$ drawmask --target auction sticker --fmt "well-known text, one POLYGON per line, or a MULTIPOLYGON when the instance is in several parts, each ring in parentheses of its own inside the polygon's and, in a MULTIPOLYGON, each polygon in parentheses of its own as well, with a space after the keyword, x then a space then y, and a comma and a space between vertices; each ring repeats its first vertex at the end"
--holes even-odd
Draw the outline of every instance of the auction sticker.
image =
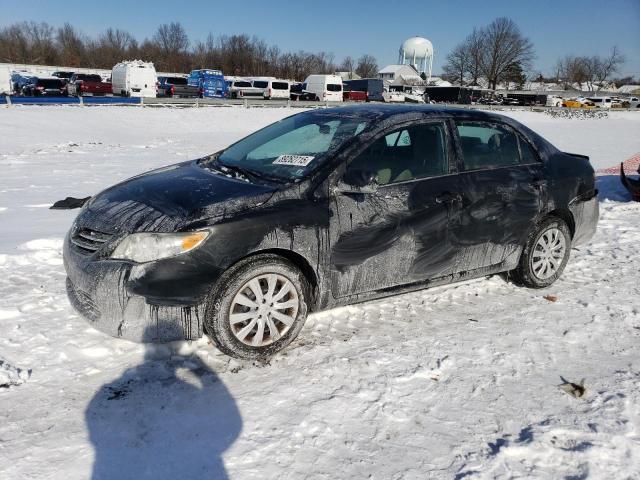
POLYGON ((273 164, 279 165, 302 166, 306 166, 316 157, 312 156, 292 155, 281 155, 273 161, 273 164))

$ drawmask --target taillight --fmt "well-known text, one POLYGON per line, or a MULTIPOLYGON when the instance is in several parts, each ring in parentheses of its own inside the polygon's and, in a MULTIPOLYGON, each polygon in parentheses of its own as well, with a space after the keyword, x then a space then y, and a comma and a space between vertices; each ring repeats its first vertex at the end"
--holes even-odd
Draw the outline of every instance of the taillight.
POLYGON ((271 96, 272 95, 272 91, 270 87, 268 90, 268 96, 271 96))
POLYGON ((199 87, 198 91, 199 95, 204 95, 204 89, 203 87, 199 87))
POLYGON ((44 90, 44 87, 42 86, 36 86, 36 90, 44 90))
POLYGON ((243 92, 241 89, 239 92, 239 96, 242 97, 243 96, 243 92))
POLYGON ((171 95, 173 96, 175 92, 175 87, 173 84, 170 89, 171 95))

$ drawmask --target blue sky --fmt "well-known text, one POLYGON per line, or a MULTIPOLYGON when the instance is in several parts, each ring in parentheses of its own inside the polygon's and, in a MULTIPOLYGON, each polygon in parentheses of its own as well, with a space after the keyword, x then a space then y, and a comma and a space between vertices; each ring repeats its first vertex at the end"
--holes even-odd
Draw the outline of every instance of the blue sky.
POLYGON ((534 68, 548 75, 558 58, 568 53, 580 55, 607 54, 614 45, 618 45, 628 59, 621 73, 640 76, 640 0, 554 0, 519 1, 515 0, 450 0, 354 1, 248 0, 240 1, 170 0, 142 1, 32 0, 26 1, 0 0, 0 27, 21 20, 46 21, 56 26, 68 21, 85 33, 93 35, 111 26, 127 30, 140 40, 152 34, 159 24, 178 20, 184 25, 192 41, 206 38, 208 33, 219 34, 247 33, 256 35, 271 44, 276 44, 284 51, 297 50, 333 52, 338 63, 346 54, 356 57, 368 52, 376 57, 380 66, 396 62, 399 45, 407 37, 417 35, 428 37, 435 47, 434 71, 439 73, 448 51, 459 42, 476 26, 483 26, 499 16, 511 17, 534 43, 537 55, 534 68))

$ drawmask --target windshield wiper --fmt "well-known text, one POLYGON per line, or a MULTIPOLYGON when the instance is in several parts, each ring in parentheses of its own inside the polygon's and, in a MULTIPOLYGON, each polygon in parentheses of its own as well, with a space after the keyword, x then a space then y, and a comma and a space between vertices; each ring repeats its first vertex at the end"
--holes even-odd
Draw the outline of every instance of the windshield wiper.
POLYGON ((226 171, 232 172, 248 180, 254 179, 263 180, 274 181, 278 183, 282 183, 285 181, 282 177, 270 175, 268 174, 243 167, 235 165, 228 165, 221 162, 218 159, 214 164, 214 166, 224 173, 228 173, 226 171))

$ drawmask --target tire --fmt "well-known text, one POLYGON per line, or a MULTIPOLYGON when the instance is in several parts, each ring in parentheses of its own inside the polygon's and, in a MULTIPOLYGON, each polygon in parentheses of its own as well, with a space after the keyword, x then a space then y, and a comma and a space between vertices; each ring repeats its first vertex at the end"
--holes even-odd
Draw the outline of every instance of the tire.
POLYGON ((204 324, 205 333, 223 353, 236 358, 254 360, 265 360, 287 347, 297 336, 304 324, 308 310, 307 301, 310 297, 308 281, 299 269, 289 261, 271 253, 248 258, 239 262, 224 273, 214 287, 206 300, 204 324), (297 304, 296 308, 271 309, 269 301, 273 298, 275 304, 297 304), (265 303, 260 303, 258 295, 254 295, 256 284, 260 287, 265 303), (248 299, 252 306, 236 302, 239 298, 243 303, 248 299), (274 336, 268 321, 276 328, 277 332, 274 336), (282 321, 283 317, 292 322, 288 326, 282 321), (271 287, 269 278, 278 280, 271 287), (284 297, 277 298, 284 290, 288 291, 284 297), (236 316, 236 322, 232 325, 232 315, 236 316), (260 324, 264 335, 260 338, 260 324), (245 297, 238 297, 241 293, 245 297))
POLYGON ((536 226, 529 235, 521 255, 518 267, 510 274, 518 284, 531 288, 544 288, 554 283, 561 275, 570 257, 571 243, 571 236, 570 231, 565 221, 557 217, 547 217, 536 226), (545 245, 552 247, 545 251, 545 245), (551 252, 546 255, 546 251, 551 252))

